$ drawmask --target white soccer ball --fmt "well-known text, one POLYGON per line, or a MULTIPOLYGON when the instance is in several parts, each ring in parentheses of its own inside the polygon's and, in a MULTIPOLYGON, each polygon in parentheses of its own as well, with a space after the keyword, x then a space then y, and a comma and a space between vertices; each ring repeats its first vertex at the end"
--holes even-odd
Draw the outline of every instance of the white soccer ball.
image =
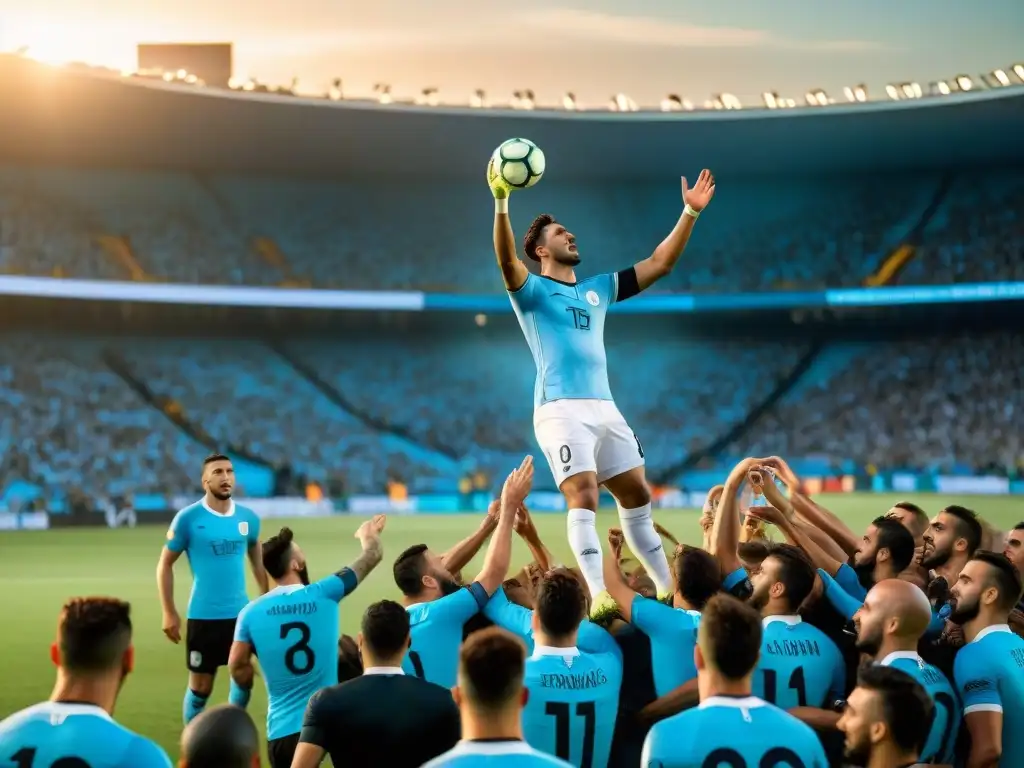
POLYGON ((512 138, 502 143, 493 153, 492 160, 494 169, 510 187, 517 189, 524 189, 534 185, 542 178, 545 170, 545 157, 543 151, 532 142, 523 138, 512 138))

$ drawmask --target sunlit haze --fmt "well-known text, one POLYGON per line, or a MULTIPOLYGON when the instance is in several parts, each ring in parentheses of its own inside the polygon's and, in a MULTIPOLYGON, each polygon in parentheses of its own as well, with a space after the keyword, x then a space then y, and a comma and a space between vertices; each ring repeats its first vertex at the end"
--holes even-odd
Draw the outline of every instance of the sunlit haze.
POLYGON ((717 92, 730 92, 750 101, 767 89, 798 97, 809 88, 840 89, 863 82, 877 91, 890 81, 947 79, 961 72, 974 75, 1024 59, 1024 4, 1018 0, 989 0, 975 8, 945 0, 863 0, 857 3, 825 3, 808 0, 734 0, 724 3, 653 0, 614 3, 609 0, 524 0, 514 3, 461 0, 376 0, 372 3, 319 0, 225 0, 0 0, 0 51, 28 47, 32 56, 51 62, 80 61, 125 70, 135 68, 137 42, 234 42, 236 76, 281 85, 297 76, 304 90, 323 91, 333 78, 341 77, 347 94, 367 94, 377 81, 391 84, 396 95, 411 95, 426 87, 438 87, 444 101, 465 101, 476 87, 501 96, 526 87, 534 90, 540 102, 557 102, 565 91, 574 91, 582 102, 604 104, 613 93, 624 92, 643 104, 655 103, 668 92, 701 101, 717 92))

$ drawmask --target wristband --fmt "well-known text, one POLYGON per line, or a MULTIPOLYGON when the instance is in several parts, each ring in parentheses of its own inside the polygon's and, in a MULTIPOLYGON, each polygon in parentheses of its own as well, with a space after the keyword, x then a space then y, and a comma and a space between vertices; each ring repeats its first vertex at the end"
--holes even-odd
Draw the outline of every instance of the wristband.
POLYGON ((687 203, 684 208, 684 214, 696 219, 700 216, 700 211, 693 208, 687 203))
POLYGON ((496 214, 508 214, 508 197, 504 198, 495 198, 495 210, 496 214))

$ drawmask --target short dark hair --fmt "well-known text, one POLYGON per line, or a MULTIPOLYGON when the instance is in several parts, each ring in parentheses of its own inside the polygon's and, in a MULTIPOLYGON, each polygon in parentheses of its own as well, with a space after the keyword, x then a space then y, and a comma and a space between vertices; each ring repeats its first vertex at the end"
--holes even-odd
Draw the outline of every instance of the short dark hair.
POLYGON ((1024 590, 1020 573, 1010 560, 1002 553, 983 550, 977 550, 972 559, 986 563, 990 567, 991 579, 990 586, 995 586, 999 593, 999 608, 1010 612, 1020 601, 1024 590))
POLYGON ((586 613, 586 598, 579 580, 566 569, 558 569, 545 575, 538 587, 535 599, 535 608, 540 625, 544 633, 556 638, 563 638, 577 630, 586 613))
POLYGON ((405 649, 408 644, 410 629, 409 615, 405 608, 396 602, 389 600, 381 600, 369 606, 364 613, 361 624, 363 640, 373 652, 386 657, 392 657, 405 649))
POLYGON ((904 754, 912 752, 919 755, 929 734, 934 712, 934 705, 924 688, 908 674, 896 668, 869 663, 859 668, 858 687, 878 694, 881 698, 881 711, 893 741, 904 754))
POLYGON ((58 646, 60 650, 61 666, 68 671, 89 674, 105 672, 121 666, 123 657, 131 644, 132 626, 129 603, 118 599, 105 597, 82 597, 71 599, 63 606, 58 623, 58 646))
POLYGON ((210 453, 203 461, 203 468, 205 469, 209 464, 221 461, 231 461, 230 457, 221 453, 210 453))
POLYGON ((363 667, 357 643, 354 638, 349 635, 342 635, 339 640, 338 647, 338 682, 342 683, 362 675, 363 667))
POLYGON ((545 230, 549 225, 556 223, 555 218, 549 214, 540 214, 533 221, 527 231, 524 238, 524 250, 527 256, 535 261, 541 261, 536 252, 538 245, 542 244, 545 230))
POLYGON ((957 505, 949 505, 941 511, 956 518, 956 538, 964 538, 967 543, 967 555, 972 558, 981 545, 983 534, 983 527, 976 513, 971 509, 957 505))
POLYGON ((763 540, 758 539, 745 542, 741 542, 738 546, 738 554, 741 560, 748 562, 754 562, 761 563, 769 555, 771 547, 769 543, 763 540))
POLYGON ((749 605, 723 592, 711 598, 702 611, 698 632, 699 644, 706 663, 716 669, 729 680, 739 680, 751 674, 758 662, 762 639, 762 621, 760 615, 749 605))
POLYGON ((923 517, 927 518, 927 513, 923 508, 913 502, 905 501, 900 501, 893 505, 893 508, 899 509, 910 512, 917 517, 923 517))
POLYGON ((409 547, 398 556, 393 567, 393 576, 396 584, 402 594, 408 597, 418 596, 423 590, 422 578, 426 571, 424 554, 428 548, 426 544, 417 544, 409 547))
POLYGON ((459 684, 471 703, 483 709, 494 711, 502 709, 522 688, 526 654, 524 645, 517 637, 498 627, 490 627, 474 633, 461 645, 459 667, 459 684))
POLYGON ((697 610, 702 610, 707 601, 721 590, 722 583, 721 570, 716 558, 702 549, 683 544, 673 559, 673 569, 679 594, 697 610))
POLYGON ((895 573, 901 573, 910 565, 914 557, 915 541, 912 533, 898 521, 880 515, 871 523, 877 530, 877 549, 888 549, 895 573))
POLYGON ((278 579, 284 576, 288 569, 292 553, 293 531, 288 527, 282 527, 279 532, 262 544, 262 562, 267 573, 274 579, 278 579))
POLYGON ((230 704, 222 704, 207 710, 191 721, 182 734, 181 756, 183 765, 189 768, 250 768, 254 757, 260 754, 260 741, 256 726, 245 710, 230 704))
POLYGON ((1024 530, 1024 521, 1022 521, 1015 525, 1013 530, 1024 530))
POLYGON ((800 548, 788 544, 779 543, 772 545, 767 558, 775 558, 780 566, 776 579, 785 586, 785 598, 794 612, 799 609, 813 590, 815 580, 817 575, 812 563, 800 548))

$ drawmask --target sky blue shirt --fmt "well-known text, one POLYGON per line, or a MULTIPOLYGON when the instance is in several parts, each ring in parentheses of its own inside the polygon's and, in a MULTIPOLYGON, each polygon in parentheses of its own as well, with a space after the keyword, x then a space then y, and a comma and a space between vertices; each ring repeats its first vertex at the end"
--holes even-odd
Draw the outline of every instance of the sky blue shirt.
POLYGON ((536 407, 559 399, 587 399, 612 400, 608 377, 604 335, 605 317, 618 292, 618 276, 614 272, 580 280, 574 285, 531 274, 518 290, 509 292, 510 300, 533 356, 537 371, 534 400, 536 407))
POLYGON ((999 712, 1002 716, 1002 747, 1001 766, 1024 766, 1024 640, 1012 632, 1008 626, 1004 624, 990 626, 981 631, 976 638, 958 651, 954 664, 954 680, 964 708, 964 717, 976 712, 999 712))
POLYGON ((961 723, 961 711, 959 702, 952 686, 944 674, 937 668, 927 663, 915 652, 893 652, 878 663, 883 666, 890 666, 906 673, 912 677, 925 689, 935 706, 935 715, 927 740, 921 752, 920 762, 947 765, 953 765, 956 742, 961 723))
POLYGON ((181 510, 175 515, 167 534, 167 548, 173 552, 186 554, 194 578, 187 613, 189 619, 212 620, 235 619, 248 602, 246 587, 245 566, 248 549, 259 542, 260 518, 250 509, 237 505, 232 500, 228 513, 221 515, 211 510, 202 500, 181 510))
POLYGON ((772 616, 763 618, 763 633, 760 659, 753 677, 753 692, 755 696, 786 710, 799 706, 805 706, 830 709, 835 702, 844 698, 846 670, 844 660, 836 644, 819 629, 805 622, 798 616, 772 616))
POLYGON ((674 608, 655 600, 636 595, 631 606, 631 622, 649 637, 651 645, 651 660, 657 697, 666 695, 679 686, 696 677, 694 655, 700 618, 699 612, 674 608))
POLYGON ((508 601, 500 588, 488 603, 485 613, 494 623, 524 639, 532 653, 526 662, 524 684, 529 693, 522 720, 525 739, 532 747, 567 761, 578 768, 607 768, 618 710, 622 673, 621 651, 613 636, 585 619, 580 625, 576 648, 553 648, 536 645, 531 627, 533 612, 508 601))
POLYGON ((134 733, 115 722, 105 710, 93 705, 44 702, 12 714, 0 723, 0 765, 18 768, 49 768, 60 761, 77 761, 74 765, 91 768, 171 768, 171 762, 163 750, 150 740, 134 733))
POLYGON ((460 741, 454 748, 425 764, 420 768, 571 768, 571 764, 534 749, 525 742, 517 740, 499 741, 484 740, 486 741, 460 741))
POLYGON ((469 585, 439 599, 407 606, 410 622, 411 646, 402 663, 403 672, 447 688, 456 686, 459 650, 462 642, 464 624, 482 609, 489 597, 483 586, 478 582, 469 585))
POLYGON ((339 629, 338 602, 357 587, 357 578, 350 569, 346 568, 308 586, 296 585, 280 586, 249 603, 238 617, 234 640, 252 645, 256 650, 268 694, 267 727, 268 739, 277 739, 301 732, 306 708, 310 698, 322 688, 337 684, 339 629))
POLYGON ((740 697, 709 697, 698 706, 655 724, 646 737, 640 768, 691 768, 735 766, 783 766, 802 765, 806 768, 828 768, 828 762, 822 745, 813 729, 781 709, 752 696, 740 697))

